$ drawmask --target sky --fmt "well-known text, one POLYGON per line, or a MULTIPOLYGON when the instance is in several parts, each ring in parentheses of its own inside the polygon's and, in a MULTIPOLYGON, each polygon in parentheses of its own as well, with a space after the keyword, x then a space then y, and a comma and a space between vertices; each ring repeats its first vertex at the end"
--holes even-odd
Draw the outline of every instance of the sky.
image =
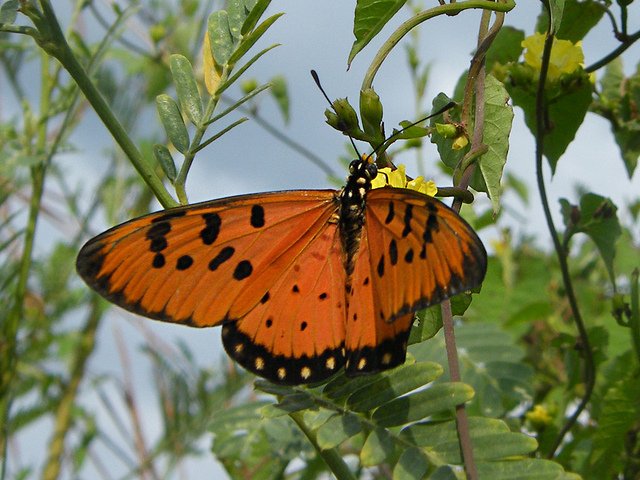
MULTIPOLYGON (((253 66, 248 75, 264 82, 276 75, 286 75, 291 101, 291 121, 285 126, 273 101, 265 95, 260 104, 260 114, 278 128, 324 159, 340 177, 345 176, 337 158, 345 153, 346 138, 323 122, 327 103, 308 74, 312 68, 318 72, 329 97, 348 97, 356 106, 361 81, 371 59, 382 42, 409 13, 403 10, 357 58, 347 72, 346 61, 353 39, 352 26, 354 2, 331 0, 316 2, 296 0, 278 0, 267 13, 286 12, 260 43, 263 47, 273 43, 283 44, 253 66)), ((198 156, 190 174, 187 191, 192 202, 260 191, 333 187, 321 170, 250 121, 226 135, 198 156)), ((160 433, 158 412, 149 377, 149 368, 139 347, 143 328, 170 343, 179 338, 192 348, 199 364, 210 366, 218 363, 222 353, 218 329, 199 330, 137 319, 115 307, 101 328, 98 348, 91 360, 90 368, 94 374, 105 372, 120 373, 115 337, 123 336, 129 346, 138 403, 145 414, 143 421, 146 434, 152 439, 160 433)), ((639 174, 629 181, 606 122, 593 114, 587 114, 587 119, 559 164, 553 179, 545 166, 551 205, 556 221, 560 223, 558 197, 567 196, 575 203, 574 187, 580 184, 619 203, 637 196, 640 189, 639 174)), ((432 65, 426 102, 442 91, 450 95, 462 71, 467 68, 475 45, 480 11, 466 11, 457 16, 436 18, 420 28, 421 54, 432 65)), ((548 236, 535 187, 534 142, 524 124, 522 112, 516 107, 510 151, 506 170, 515 173, 529 184, 531 197, 528 209, 511 196, 505 198, 526 222, 513 217, 504 219, 515 235, 534 234, 543 248, 548 247, 548 236)), ((387 131, 402 120, 415 118, 415 107, 403 48, 396 48, 380 70, 374 85, 384 105, 387 131)), ((89 115, 80 135, 73 139, 81 154, 64 156, 61 165, 76 173, 75 183, 90 191, 91 180, 97 181, 96 173, 106 162, 102 160, 110 143, 109 135, 95 117, 89 115)), ((603 20, 584 42, 586 64, 593 63, 615 47, 608 23, 603 20)), ((533 21, 538 11, 538 2, 521 0, 515 10, 507 15, 505 24, 525 29, 527 35, 533 33, 533 21)), ((21 450, 23 463, 38 457, 46 437, 31 431, 21 450)), ((640 48, 636 44, 625 55, 627 73, 631 72, 640 58, 640 48)), ((188 462, 187 473, 210 468, 212 460, 206 455, 204 460, 188 462)), ((640 25, 640 10, 635 4, 630 13, 630 25, 640 25)), ((82 402, 100 410, 93 393, 88 392, 82 402)), ((436 151, 428 146, 429 169, 435 171, 436 151)), ((498 236, 496 229, 482 233, 486 245, 498 236)), ((415 163, 411 154, 406 160, 408 173, 415 172, 415 163)), ((477 195, 478 202, 486 208, 489 202, 477 195)), ((447 179, 437 177, 439 186, 447 179)))

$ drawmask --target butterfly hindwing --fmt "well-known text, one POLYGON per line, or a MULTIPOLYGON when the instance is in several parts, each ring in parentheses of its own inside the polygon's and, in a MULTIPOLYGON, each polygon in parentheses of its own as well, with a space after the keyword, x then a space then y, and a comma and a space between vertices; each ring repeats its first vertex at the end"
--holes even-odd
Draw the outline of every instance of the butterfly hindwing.
POLYGON ((269 288, 290 266, 293 260, 327 223, 337 208, 334 190, 279 192, 240 196, 173 209, 144 216, 113 228, 91 240, 82 248, 77 261, 77 270, 87 283, 106 298, 124 308, 147 317, 199 327, 217 325, 227 320, 241 318, 256 306, 269 288))
MULTIPOLYGON (((392 322, 388 321, 382 313, 382 299, 378 296, 375 286, 375 273, 371 266, 371 252, 368 237, 371 229, 365 228, 363 232, 356 258, 354 271, 352 275, 350 288, 347 293, 348 303, 346 334, 346 371, 348 375, 366 374, 388 369, 401 364, 405 361, 408 336, 415 317, 414 313, 410 312, 392 322)), ((394 285, 395 289, 403 288, 402 285, 394 285)), ((386 295, 393 295, 390 290, 386 295)))
POLYGON ((265 294, 257 306, 242 318, 224 325, 222 335, 224 345, 229 355, 249 370, 272 381, 283 384, 299 384, 317 382, 335 374, 344 364, 345 315, 346 309, 344 289, 346 273, 344 267, 344 256, 337 225, 333 223, 326 223, 291 262, 265 294))

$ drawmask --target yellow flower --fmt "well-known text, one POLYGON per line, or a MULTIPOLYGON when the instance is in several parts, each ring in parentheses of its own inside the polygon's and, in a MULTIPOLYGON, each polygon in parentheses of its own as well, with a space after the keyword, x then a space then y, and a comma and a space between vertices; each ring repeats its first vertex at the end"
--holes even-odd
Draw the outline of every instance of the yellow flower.
MULTIPOLYGON (((584 57, 581 42, 573 43, 567 40, 555 39, 552 47, 548 73, 548 79, 550 82, 557 81, 562 74, 569 74, 574 72, 580 68, 584 63, 584 57)), ((545 39, 545 35, 536 32, 535 34, 524 39, 521 44, 526 50, 524 54, 524 62, 537 71, 540 71, 545 39)))
POLYGON ((380 188, 388 185, 397 188, 406 188, 417 191, 425 195, 434 196, 437 192, 437 188, 433 180, 426 181, 422 176, 420 176, 412 180, 408 181, 406 176, 405 165, 401 164, 393 172, 389 166, 378 170, 378 175, 372 182, 372 188, 380 188))
POLYGON ((535 428, 539 429, 543 427, 552 423, 552 418, 548 410, 545 406, 539 404, 534 406, 532 410, 526 413, 525 417, 535 428))

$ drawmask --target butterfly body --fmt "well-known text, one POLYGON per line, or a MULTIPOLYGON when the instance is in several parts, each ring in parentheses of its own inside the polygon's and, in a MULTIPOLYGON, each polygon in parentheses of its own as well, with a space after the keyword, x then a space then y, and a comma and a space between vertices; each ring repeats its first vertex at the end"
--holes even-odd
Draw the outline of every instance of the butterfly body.
POLYGON ((472 229, 454 212, 439 201, 413 191, 389 187, 371 190, 371 182, 378 170, 366 160, 354 160, 347 183, 341 191, 327 190, 288 191, 238 196, 171 209, 135 219, 111 229, 89 241, 78 255, 77 270, 86 282, 107 299, 128 310, 155 319, 199 327, 222 325, 222 340, 227 353, 247 369, 276 383, 293 384, 320 382, 344 367, 348 374, 372 373, 404 363, 408 336, 416 311, 480 284, 486 271, 486 251, 472 229))

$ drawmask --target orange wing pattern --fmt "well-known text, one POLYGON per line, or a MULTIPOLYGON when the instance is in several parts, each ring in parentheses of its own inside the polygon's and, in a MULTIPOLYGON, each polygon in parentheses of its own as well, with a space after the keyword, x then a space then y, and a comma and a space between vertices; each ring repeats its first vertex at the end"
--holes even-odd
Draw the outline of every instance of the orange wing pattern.
MULTIPOLYGON (((387 187, 366 192, 363 215, 348 216, 350 224, 340 220, 342 197, 333 190, 277 192, 239 196, 177 208, 144 216, 113 228, 89 241, 78 254, 77 269, 84 280, 104 297, 126 309, 151 318, 198 327, 223 325, 223 345, 230 356, 250 371, 282 385, 321 382, 345 366, 348 375, 376 372, 401 364, 405 360, 407 340, 416 310, 433 304, 480 283, 486 271, 486 252, 476 234, 457 214, 437 200, 409 190, 387 187), (350 237, 359 247, 349 264, 343 230, 355 226, 360 237, 350 237), (346 264, 353 265, 353 273, 347 278, 346 264)), ((347 191, 350 208, 363 212, 356 199, 362 189, 358 181, 351 179, 353 190, 347 191)))
POLYGON ((472 228, 454 211, 438 200, 411 190, 387 187, 370 191, 367 196, 366 220, 369 248, 372 253, 367 266, 360 267, 370 269, 375 297, 379 300, 379 310, 374 313, 389 323, 408 313, 439 303, 443 300, 480 284, 486 272, 486 252, 482 243, 472 228))
POLYGON ((243 317, 254 308, 300 254, 326 226, 337 207, 335 191, 319 191, 281 192, 240 196, 173 209, 144 216, 113 228, 89 241, 80 251, 77 261, 78 272, 89 285, 107 299, 128 310, 155 319, 201 327, 212 326, 243 317))
POLYGON ((470 226, 456 213, 441 202, 433 198, 410 190, 385 187, 367 192, 365 227, 356 259, 349 294, 346 336, 346 369, 349 374, 368 373, 386 369, 404 363, 408 336, 417 310, 440 303, 445 299, 478 285, 484 277, 486 270, 486 252, 480 240, 470 226))
POLYGON ((320 381, 336 373, 344 364, 345 317, 346 313, 344 256, 337 225, 333 223, 327 223, 280 275, 253 310, 237 321, 226 323, 223 327, 222 336, 224 345, 229 355, 249 370, 259 375, 284 384, 300 384, 320 381))

